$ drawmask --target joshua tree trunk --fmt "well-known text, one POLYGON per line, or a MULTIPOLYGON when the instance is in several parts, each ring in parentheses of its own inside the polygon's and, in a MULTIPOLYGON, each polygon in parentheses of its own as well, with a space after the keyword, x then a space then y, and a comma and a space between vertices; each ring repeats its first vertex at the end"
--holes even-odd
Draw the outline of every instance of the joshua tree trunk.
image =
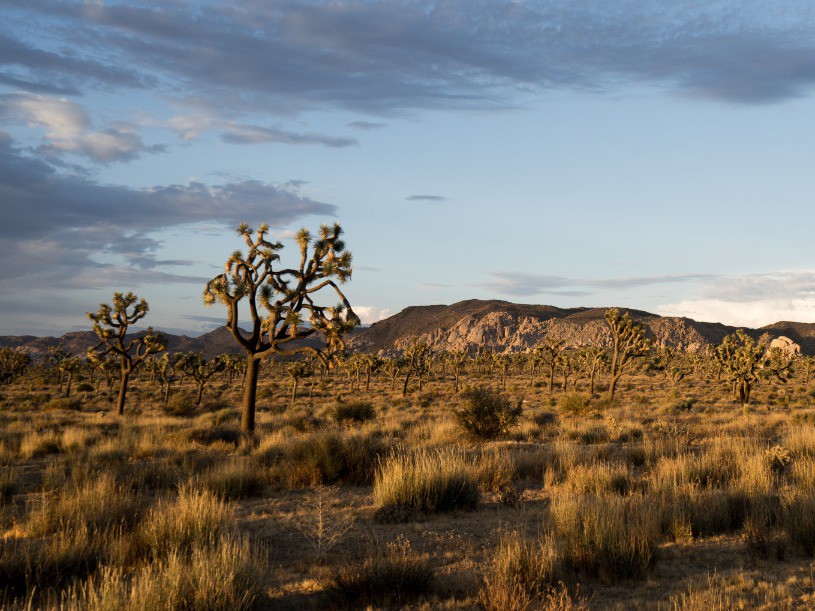
POLYGON ((121 417, 124 413, 124 408, 130 373, 130 370, 126 369, 123 369, 121 374, 120 387, 117 404, 117 412, 121 417))
POLYGON ((257 383, 259 372, 260 360, 248 355, 243 386, 244 393, 243 398, 243 409, 241 425, 241 430, 245 433, 251 434, 254 430, 255 426, 255 408, 257 383))

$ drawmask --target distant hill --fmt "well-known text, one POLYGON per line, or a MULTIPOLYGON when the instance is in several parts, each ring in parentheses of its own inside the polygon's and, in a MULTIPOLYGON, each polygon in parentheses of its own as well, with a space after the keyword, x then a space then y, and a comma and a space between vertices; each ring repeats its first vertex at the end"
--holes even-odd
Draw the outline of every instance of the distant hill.
MULTIPOLYGON (((481 346, 495 352, 520 352, 532 347, 547 336, 562 340, 572 347, 606 343, 608 335, 604 315, 607 308, 561 308, 545 305, 519 304, 498 300, 467 300, 449 305, 411 306, 386 319, 355 331, 347 340, 349 351, 391 352, 403 349, 413 337, 420 337, 435 349, 458 350, 474 350, 481 346)), ((658 343, 694 352, 719 343, 737 328, 717 323, 698 322, 688 318, 664 317, 643 311, 620 308, 645 325, 658 343)), ((98 341, 93 331, 67 333, 61 337, 0 336, 0 347, 10 347, 28 352, 35 356, 44 356, 50 346, 62 344, 64 349, 74 354, 83 354, 98 341)), ((225 326, 195 338, 182 335, 165 334, 170 352, 202 352, 208 358, 225 353, 242 353, 225 326)), ((765 341, 785 335, 800 345, 804 354, 815 354, 815 324, 782 321, 757 329, 745 329, 753 338, 765 341)), ((316 345, 322 344, 318 337, 307 341, 316 345)))
MULTIPOLYGON (((410 307, 361 331, 349 340, 350 349, 371 352, 386 352, 403 349, 414 337, 419 337, 435 349, 456 350, 473 350, 481 346, 495 352, 520 352, 532 347, 546 337, 562 340, 572 347, 606 343, 608 339, 604 314, 608 308, 558 308, 553 306, 520 304, 497 300, 467 300, 449 305, 435 305, 410 307)), ((725 336, 734 332, 737 328, 717 323, 698 322, 688 318, 664 317, 643 311, 620 308, 645 325, 658 343, 693 352, 703 350, 709 345, 720 343, 725 336)), ((767 340, 784 334, 800 344, 805 354, 815 354, 815 324, 779 322, 760 329, 745 329, 753 338, 767 340)))
MULTIPOLYGON (((100 341, 93 331, 67 333, 60 337, 4 336, 0 336, 0 347, 10 347, 27 352, 36 358, 47 355, 48 348, 62 344, 63 349, 74 355, 84 355, 88 348, 96 345, 100 341)), ((203 352, 206 358, 211 358, 218 354, 243 352, 236 343, 228 329, 224 326, 203 335, 194 338, 183 335, 164 334, 167 340, 169 352, 203 352)))

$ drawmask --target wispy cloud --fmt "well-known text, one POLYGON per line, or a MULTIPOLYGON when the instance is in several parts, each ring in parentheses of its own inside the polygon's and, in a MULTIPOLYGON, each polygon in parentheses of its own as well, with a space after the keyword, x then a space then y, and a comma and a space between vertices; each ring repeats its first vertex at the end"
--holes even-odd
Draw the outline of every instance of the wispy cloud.
POLYGON ((624 290, 640 287, 663 284, 677 284, 706 282, 719 277, 709 274, 680 274, 634 277, 584 279, 570 278, 558 276, 512 272, 495 272, 488 275, 493 279, 480 286, 496 293, 509 296, 522 297, 544 294, 571 296, 586 296, 600 291, 613 290, 624 290))
POLYGON ((448 200, 445 197, 436 195, 425 195, 419 194, 417 195, 411 195, 406 198, 409 201, 419 202, 438 203, 448 200))
POLYGON ((222 141, 232 144, 256 144, 272 142, 290 144, 318 144, 336 148, 352 146, 358 144, 354 138, 335 137, 310 133, 298 133, 275 128, 247 125, 230 125, 221 136, 222 141))
POLYGON ((347 127, 358 130, 369 131, 383 129, 387 124, 380 122, 358 121, 353 122, 349 123, 348 122, 347 127))

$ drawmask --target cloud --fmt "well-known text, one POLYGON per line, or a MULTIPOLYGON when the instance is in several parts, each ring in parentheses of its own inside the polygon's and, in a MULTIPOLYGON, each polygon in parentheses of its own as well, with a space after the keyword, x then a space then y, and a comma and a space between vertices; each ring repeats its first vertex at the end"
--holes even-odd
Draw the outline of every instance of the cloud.
POLYGON ((369 131, 378 130, 383 128, 387 125, 381 122, 353 121, 355 122, 348 123, 347 127, 358 130, 369 131))
POLYGON ((626 290, 638 287, 666 284, 677 284, 707 282, 719 278, 710 274, 676 274, 634 277, 587 279, 568 278, 559 276, 513 272, 495 272, 488 274, 494 279, 481 285, 482 287, 503 295, 519 297, 526 297, 541 294, 568 296, 587 296, 604 290, 626 290))
POLYGON ((806 270, 802 271, 785 271, 718 278, 715 283, 706 284, 701 295, 670 304, 659 305, 657 310, 661 315, 686 316, 697 320, 721 322, 736 326, 762 326, 784 320, 803 322, 815 322, 815 271, 806 270))
POLYGON ((6 78, 40 91, 49 86, 64 89, 150 87, 176 97, 200 100, 222 111, 299 112, 306 109, 340 108, 382 114, 421 108, 486 108, 514 106, 518 95, 566 89, 601 91, 644 84, 732 103, 762 104, 804 95, 815 86, 815 21, 812 6, 791 0, 701 3, 687 0, 666 4, 640 0, 523 2, 504 0, 371 2, 366 0, 316 1, 288 0, 272 3, 244 0, 231 2, 163 3, 160 8, 142 3, 55 3, 51 0, 3 0, 6 33, 0 35, 0 65, 6 78), (19 40, 13 33, 38 28, 37 45, 19 40), (104 61, 87 59, 98 55, 99 42, 104 40, 104 61))
POLYGON ((351 146, 358 144, 356 140, 351 138, 334 137, 317 134, 303 133, 297 133, 276 128, 246 125, 231 125, 221 136, 222 141, 232 144, 255 144, 272 142, 290 144, 320 144, 325 146, 337 148, 351 146))
POLYGON ((66 99, 29 94, 0 94, 0 116, 26 122, 30 126, 43 128, 45 132, 44 143, 40 148, 40 152, 50 155, 58 155, 64 153, 72 153, 83 156, 99 163, 107 163, 132 160, 143 153, 153 153, 162 152, 166 149, 160 145, 147 146, 138 134, 135 126, 127 123, 119 123, 102 130, 93 130, 90 119, 82 106, 66 99))
POLYGON ((360 317, 362 324, 372 324, 389 317, 391 314, 391 310, 386 308, 378 308, 371 306, 354 306, 354 312, 360 317))
POLYGON ((437 203, 441 202, 446 201, 446 197, 435 195, 412 195, 405 198, 409 201, 417 201, 422 202, 437 203))
POLYGON ((153 234, 169 228, 204 222, 232 228, 243 222, 270 222, 279 229, 306 215, 334 216, 336 206, 315 201, 284 188, 259 181, 247 180, 210 186, 198 182, 141 189, 102 184, 81 175, 62 174, 46 162, 25 156, 14 146, 10 137, 0 131, 0 215, 4 221, 0 226, 0 283, 7 285, 25 277, 28 289, 35 286, 82 288, 112 284, 158 282, 200 282, 200 278, 166 272, 156 268, 188 265, 189 260, 160 260, 155 256, 163 244, 153 234), (99 260, 110 261, 111 257, 120 259, 127 264, 100 264, 99 260))

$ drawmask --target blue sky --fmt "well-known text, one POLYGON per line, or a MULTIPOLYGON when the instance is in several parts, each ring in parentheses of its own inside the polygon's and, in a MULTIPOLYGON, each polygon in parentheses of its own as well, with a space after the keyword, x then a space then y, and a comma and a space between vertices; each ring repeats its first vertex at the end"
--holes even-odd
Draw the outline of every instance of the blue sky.
POLYGON ((408 306, 492 298, 565 307, 614 305, 754 327, 781 320, 815 321, 815 265, 812 260, 815 124, 815 11, 808 2, 468 1, 120 1, 0 0, 0 258, 0 334, 54 334, 90 328, 84 316, 117 291, 134 291, 152 305, 146 322, 168 331, 198 334, 224 322, 223 310, 201 305, 202 287, 240 243, 233 230, 239 222, 268 223, 284 242, 300 227, 340 221, 354 256, 354 276, 344 290, 366 323, 408 306))

